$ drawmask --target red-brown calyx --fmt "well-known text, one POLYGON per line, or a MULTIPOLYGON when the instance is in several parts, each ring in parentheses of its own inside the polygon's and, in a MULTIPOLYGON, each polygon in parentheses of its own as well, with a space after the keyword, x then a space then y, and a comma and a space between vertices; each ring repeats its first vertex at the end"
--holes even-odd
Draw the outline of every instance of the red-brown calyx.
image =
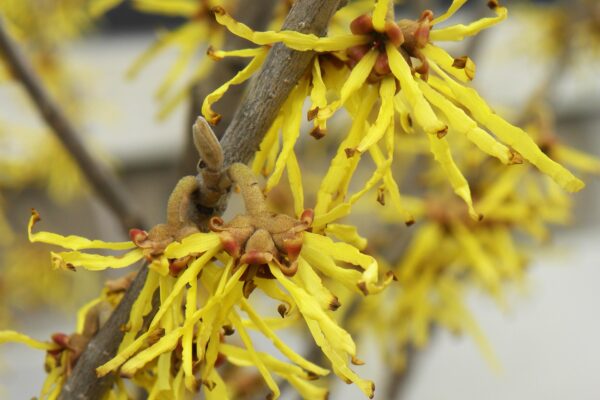
POLYGON ((429 10, 425 10, 417 21, 405 19, 396 22, 386 21, 383 32, 379 32, 374 28, 371 16, 365 14, 358 17, 351 22, 350 27, 352 33, 356 35, 366 35, 372 38, 368 43, 347 48, 348 64, 352 69, 371 49, 376 49, 379 54, 370 76, 370 80, 378 80, 391 73, 389 62, 385 47, 388 41, 398 48, 409 65, 413 68, 411 58, 419 59, 420 63, 414 70, 426 78, 428 73, 428 66, 427 61, 421 51, 429 41, 429 35, 433 13, 429 10))
POLYGON ((242 277, 246 284, 244 290, 247 295, 254 287, 251 282, 254 277, 273 278, 268 267, 269 263, 275 263, 286 276, 293 276, 297 271, 298 266, 297 261, 302 247, 303 237, 303 232, 309 229, 313 219, 314 212, 309 209, 304 211, 299 220, 283 214, 272 213, 267 211, 256 214, 245 214, 237 216, 227 223, 218 217, 213 217, 209 223, 210 230, 218 233, 221 239, 225 251, 237 260, 238 265, 245 264, 250 265, 242 277))

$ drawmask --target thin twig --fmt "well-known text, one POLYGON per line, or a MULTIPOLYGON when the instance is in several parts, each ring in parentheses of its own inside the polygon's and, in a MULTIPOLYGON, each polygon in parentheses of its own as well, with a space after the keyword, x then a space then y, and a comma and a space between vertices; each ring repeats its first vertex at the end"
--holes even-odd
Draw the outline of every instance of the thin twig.
MULTIPOLYGON (((264 65, 243 101, 233 120, 226 131, 221 143, 225 153, 225 161, 227 165, 237 162, 248 163, 281 106, 312 60, 313 53, 293 51, 281 45, 275 45, 264 65)), ((147 268, 143 268, 108 321, 90 343, 78 361, 61 394, 60 400, 88 400, 101 398, 109 386, 110 380, 96 378, 95 369, 114 356, 122 337, 121 326, 128 320, 131 308, 141 289, 148 273, 147 268)), ((286 19, 283 28, 324 35, 328 23, 341 0, 297 0, 286 19)))
POLYGON ((40 114, 76 162, 89 183, 94 189, 97 195, 114 214, 118 218, 121 225, 126 231, 135 227, 140 228, 144 226, 143 220, 134 207, 134 202, 127 196, 127 191, 114 174, 92 156, 82 141, 80 134, 59 105, 51 96, 29 62, 21 52, 16 43, 7 32, 3 19, 0 16, 0 50, 13 75, 20 81, 40 114))

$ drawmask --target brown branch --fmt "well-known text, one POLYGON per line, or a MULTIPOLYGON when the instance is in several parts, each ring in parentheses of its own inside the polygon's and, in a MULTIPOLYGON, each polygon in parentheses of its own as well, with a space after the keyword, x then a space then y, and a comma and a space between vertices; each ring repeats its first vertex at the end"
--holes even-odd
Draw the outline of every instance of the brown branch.
POLYGON ((144 226, 142 219, 133 206, 133 202, 129 199, 125 188, 112 172, 94 158, 82 141, 80 134, 59 105, 51 96, 27 59, 23 55, 15 42, 7 32, 2 17, 0 17, 0 52, 4 55, 4 59, 14 77, 22 84, 42 117, 74 159, 89 183, 95 190, 96 194, 117 217, 124 230, 144 226))
MULTIPOLYGON (((273 49, 227 129, 221 143, 224 150, 227 165, 237 162, 247 163, 253 155, 266 131, 273 121, 279 109, 312 60, 313 53, 293 51, 281 45, 276 45, 273 49)), ((147 268, 143 268, 108 321, 90 343, 78 361, 60 396, 60 400, 84 400, 101 398, 109 386, 110 382, 109 378, 97 379, 95 369, 114 356, 123 333, 119 329, 128 319, 131 308, 141 289, 148 273, 147 268)), ((297 0, 288 15, 283 28, 322 35, 326 32, 328 22, 341 1, 335 0, 297 0)))
POLYGON ((107 321, 89 343, 79 358, 75 367, 63 387, 59 399, 64 400, 90 400, 101 399, 106 391, 112 386, 114 376, 108 375, 99 379, 95 371, 97 367, 107 362, 115 356, 124 334, 123 328, 129 319, 130 311, 145 283, 148 272, 147 265, 143 265, 139 272, 122 299, 107 321))

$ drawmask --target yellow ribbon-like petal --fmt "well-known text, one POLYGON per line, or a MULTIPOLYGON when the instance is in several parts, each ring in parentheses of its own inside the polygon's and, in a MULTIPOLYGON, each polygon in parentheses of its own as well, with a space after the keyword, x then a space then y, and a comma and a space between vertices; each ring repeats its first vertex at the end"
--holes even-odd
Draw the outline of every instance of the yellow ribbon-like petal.
POLYGON ((212 110, 212 105, 220 99, 227 91, 231 85, 241 84, 252 76, 262 65, 268 53, 268 48, 263 48, 263 51, 256 56, 249 62, 247 66, 237 73, 234 77, 206 96, 202 105, 202 112, 205 117, 210 123, 215 124, 220 120, 220 115, 212 110))
POLYGON ((405 97, 409 104, 413 114, 415 122, 428 134, 436 135, 446 131, 447 127, 443 122, 439 120, 429 104, 425 99, 416 82, 412 75, 410 68, 399 51, 391 42, 386 45, 386 52, 388 56, 390 68, 395 77, 400 81, 401 90, 401 94, 405 97))
POLYGON ((125 250, 134 248, 135 244, 131 241, 123 242, 106 242, 99 240, 90 240, 86 238, 74 235, 64 236, 50 232, 40 232, 32 233, 33 226, 41 219, 38 212, 32 209, 32 215, 30 218, 28 226, 28 237, 30 242, 39 242, 63 247, 72 250, 93 249, 125 250))
POLYGON ((216 21, 227 28, 232 33, 259 45, 268 45, 281 42, 291 49, 302 51, 308 51, 327 52, 344 50, 350 47, 366 43, 370 40, 368 36, 348 34, 332 37, 321 38, 313 34, 305 34, 294 31, 276 31, 255 32, 246 25, 234 20, 221 6, 213 9, 216 21))
POLYGON ((493 9, 496 14, 496 17, 483 18, 467 25, 461 24, 454 25, 446 28, 439 29, 435 29, 430 32, 430 41, 462 41, 465 37, 477 35, 481 31, 490 27, 506 19, 508 12, 505 7, 495 6, 493 9))
POLYGON ((26 335, 13 331, 6 330, 8 331, 0 331, 0 345, 8 342, 19 343, 23 344, 34 349, 49 351, 58 349, 61 347, 55 343, 36 341, 38 340, 33 339, 26 335))

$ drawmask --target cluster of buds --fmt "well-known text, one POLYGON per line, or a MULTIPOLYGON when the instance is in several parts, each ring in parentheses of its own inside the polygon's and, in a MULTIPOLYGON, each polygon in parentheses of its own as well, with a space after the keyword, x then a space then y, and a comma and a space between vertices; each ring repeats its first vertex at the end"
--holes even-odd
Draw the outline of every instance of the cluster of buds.
POLYGON ((307 208, 298 220, 286 215, 269 212, 265 212, 239 215, 226 224, 220 217, 214 217, 209 221, 209 226, 212 231, 218 233, 226 252, 237 260, 237 265, 246 264, 250 266, 241 278, 245 281, 244 288, 244 294, 247 298, 255 287, 252 281, 254 277, 267 278, 274 278, 269 270, 268 264, 276 264, 285 276, 292 276, 296 274, 298 266, 297 260, 301 250, 303 241, 303 232, 310 229, 314 214, 313 210, 307 208))

